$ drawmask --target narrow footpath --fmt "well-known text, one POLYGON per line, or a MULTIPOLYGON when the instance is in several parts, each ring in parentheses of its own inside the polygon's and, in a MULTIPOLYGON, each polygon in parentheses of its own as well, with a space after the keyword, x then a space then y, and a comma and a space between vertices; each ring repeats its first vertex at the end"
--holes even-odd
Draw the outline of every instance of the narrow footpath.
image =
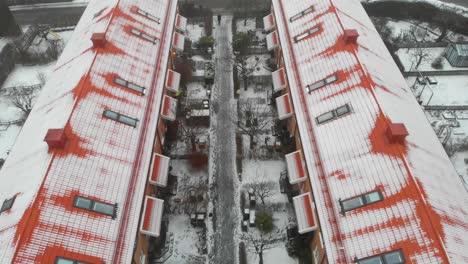
POLYGON ((235 102, 233 95, 233 76, 231 60, 232 56, 231 42, 232 38, 232 16, 227 16, 223 15, 221 25, 217 25, 216 21, 214 34, 215 38, 215 66, 216 72, 215 83, 212 93, 212 119, 211 124, 212 136, 211 151, 212 177, 211 189, 213 205, 213 227, 212 248, 210 254, 210 263, 223 264, 237 263, 237 255, 238 247, 235 237, 239 226, 238 219, 237 186, 237 180, 235 164, 235 128, 231 120, 233 113, 236 113, 235 102))

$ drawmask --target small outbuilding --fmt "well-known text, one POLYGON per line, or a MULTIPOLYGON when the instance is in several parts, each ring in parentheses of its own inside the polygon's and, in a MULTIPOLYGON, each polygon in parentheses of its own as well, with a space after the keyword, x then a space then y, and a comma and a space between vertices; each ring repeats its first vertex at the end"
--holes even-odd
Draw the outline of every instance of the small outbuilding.
POLYGON ((445 52, 445 56, 450 63, 453 67, 468 67, 468 43, 452 43, 446 48, 445 52))

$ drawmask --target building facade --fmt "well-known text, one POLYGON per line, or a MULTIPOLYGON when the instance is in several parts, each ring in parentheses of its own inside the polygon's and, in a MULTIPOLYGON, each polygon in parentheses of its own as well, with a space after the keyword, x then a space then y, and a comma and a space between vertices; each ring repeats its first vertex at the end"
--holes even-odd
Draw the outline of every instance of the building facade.
POLYGON ((271 14, 264 18, 268 49, 275 55, 278 70, 272 74, 278 114, 295 140, 297 150, 285 156, 290 184, 297 188, 293 202, 296 213, 298 233, 306 235, 314 263, 384 263, 388 264, 411 263, 468 263, 468 196, 462 182, 375 28, 358 0, 321 0, 317 1, 291 0, 273 0, 271 14))
POLYGON ((179 88, 180 74, 173 70, 173 59, 183 48, 186 19, 178 14, 176 0, 121 0, 97 1, 90 2, 71 39, 60 58, 53 73, 37 101, 0 173, 0 263, 147 263, 147 257, 155 249, 149 247, 150 238, 161 236, 164 201, 155 197, 156 190, 168 187, 169 158, 163 155, 162 148, 168 123, 175 120, 177 100, 173 97, 179 88))

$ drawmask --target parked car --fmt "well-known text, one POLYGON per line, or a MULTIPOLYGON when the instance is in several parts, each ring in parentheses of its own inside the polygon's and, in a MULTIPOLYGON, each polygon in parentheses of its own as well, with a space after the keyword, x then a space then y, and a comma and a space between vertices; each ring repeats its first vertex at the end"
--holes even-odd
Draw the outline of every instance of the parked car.
POLYGON ((427 83, 426 78, 422 77, 423 76, 418 76, 417 79, 418 83, 424 85, 427 83))
POLYGON ((435 78, 431 76, 427 76, 426 78, 429 83, 429 84, 433 85, 438 83, 436 79, 435 78))

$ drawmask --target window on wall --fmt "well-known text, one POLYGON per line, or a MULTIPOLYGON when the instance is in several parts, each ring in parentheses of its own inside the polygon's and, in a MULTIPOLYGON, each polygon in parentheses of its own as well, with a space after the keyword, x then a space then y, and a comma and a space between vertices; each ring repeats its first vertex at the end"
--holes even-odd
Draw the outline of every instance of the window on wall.
POLYGON ((358 196, 344 200, 341 200, 340 203, 342 209, 342 213, 356 209, 362 207, 375 203, 382 201, 384 198, 382 192, 379 190, 378 190, 358 196))
POLYGON ((306 86, 308 93, 312 93, 311 92, 325 86, 334 82, 338 80, 338 76, 337 75, 333 75, 324 79, 312 84, 306 86))
POLYGON ((330 111, 323 114, 317 117, 316 120, 318 124, 322 124, 341 117, 351 112, 351 109, 349 105, 347 104, 330 111))
POLYGON ((401 249, 389 252, 378 255, 373 256, 360 259, 355 259, 354 263, 361 264, 402 264, 406 263, 405 260, 403 252, 401 249))
POLYGON ((73 204, 74 207, 87 210, 106 215, 111 216, 114 218, 116 214, 116 206, 115 204, 111 204, 105 203, 88 198, 80 196, 75 196, 75 198, 73 204))
POLYGON ((2 205, 0 209, 0 213, 1 213, 10 209, 11 209, 14 203, 16 196, 15 197, 5 200, 2 205))
POLYGON ((137 8, 137 12, 138 14, 143 16, 149 19, 158 23, 159 25, 160 21, 160 18, 157 17, 148 13, 148 12, 141 10, 143 9, 137 8))
POLYGON ((103 116, 108 118, 125 124, 134 127, 136 127, 138 123, 138 120, 134 118, 129 117, 113 111, 109 110, 105 110, 103 113, 103 116))
POLYGON ((311 35, 312 35, 320 30, 320 26, 316 26, 316 27, 309 29, 309 30, 294 37, 294 42, 296 43, 306 38, 311 35))
POLYGON ((143 251, 141 251, 140 254, 140 264, 145 264, 146 262, 146 257, 143 251))
POLYGON ((55 261, 55 264, 91 264, 89 263, 80 261, 67 258, 61 257, 57 257, 55 261))
POLYGON ((136 35, 148 41, 153 43, 154 44, 156 43, 157 39, 157 38, 150 36, 147 34, 140 31, 136 29, 132 29, 130 30, 132 34, 136 35))
POLYGON ((315 247, 313 251, 313 256, 314 262, 312 263, 317 264, 319 263, 319 252, 318 247, 315 247))
POLYGON ((139 93, 143 95, 145 94, 145 87, 140 86, 136 84, 132 83, 118 77, 114 78, 114 83, 128 88, 139 93))
POLYGON ((293 22, 298 19, 314 11, 314 10, 313 6, 310 6, 310 7, 298 13, 290 18, 290 22, 293 22))

